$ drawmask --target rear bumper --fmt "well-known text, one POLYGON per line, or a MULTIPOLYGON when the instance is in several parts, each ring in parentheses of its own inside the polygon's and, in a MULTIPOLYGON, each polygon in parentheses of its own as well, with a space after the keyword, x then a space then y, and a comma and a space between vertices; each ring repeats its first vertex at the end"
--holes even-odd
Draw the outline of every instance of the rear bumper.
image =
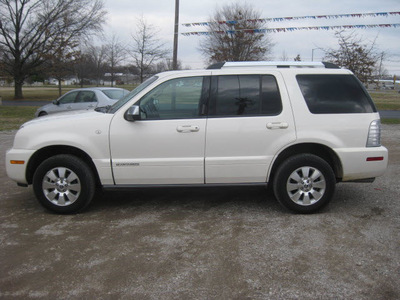
POLYGON ((382 147, 361 148, 339 149, 335 149, 336 152, 341 160, 343 172, 342 177, 342 181, 359 181, 363 179, 373 178, 380 176, 384 174, 387 168, 388 162, 388 151, 385 147, 381 146, 382 147))

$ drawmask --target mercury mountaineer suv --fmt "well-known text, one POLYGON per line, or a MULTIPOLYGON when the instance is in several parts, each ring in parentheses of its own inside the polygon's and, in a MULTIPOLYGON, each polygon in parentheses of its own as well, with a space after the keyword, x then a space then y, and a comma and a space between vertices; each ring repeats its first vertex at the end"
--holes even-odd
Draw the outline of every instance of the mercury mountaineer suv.
POLYGON ((24 123, 16 134, 13 146, 6 154, 7 175, 21 186, 33 185, 33 190, 40 203, 49 210, 59 213, 75 213, 86 207, 92 200, 96 188, 109 189, 160 186, 271 185, 276 197, 283 206, 295 212, 306 213, 314 212, 326 205, 333 196, 336 183, 353 181, 370 182, 386 170, 389 152, 380 143, 380 117, 367 91, 351 72, 328 63, 280 62, 227 62, 214 65, 205 70, 176 71, 161 73, 150 78, 112 106, 85 111, 43 117, 24 123))

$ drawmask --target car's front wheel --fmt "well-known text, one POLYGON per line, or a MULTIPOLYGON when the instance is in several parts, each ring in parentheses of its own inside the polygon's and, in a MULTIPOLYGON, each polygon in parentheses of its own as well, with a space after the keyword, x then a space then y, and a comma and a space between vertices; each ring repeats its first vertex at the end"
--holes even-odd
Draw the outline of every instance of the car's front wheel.
POLYGON ((293 211, 301 213, 312 213, 327 205, 333 196, 335 189, 336 182, 335 175, 330 165, 324 159, 312 154, 300 154, 290 157, 284 161, 278 169, 275 175, 273 183, 274 193, 279 202, 287 208, 293 211))
POLYGON ((95 180, 92 171, 88 165, 81 159, 72 155, 66 155, 62 154, 51 157, 41 163, 34 174, 33 181, 33 187, 35 195, 41 204, 46 208, 57 213, 75 213, 85 208, 91 201, 94 195, 95 189, 95 180))

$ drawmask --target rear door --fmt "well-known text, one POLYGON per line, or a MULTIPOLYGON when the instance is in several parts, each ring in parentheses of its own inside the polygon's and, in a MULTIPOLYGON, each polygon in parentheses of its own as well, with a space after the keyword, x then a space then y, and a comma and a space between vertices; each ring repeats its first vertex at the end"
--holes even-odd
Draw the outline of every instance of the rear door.
POLYGON ((212 77, 211 92, 212 90, 207 129, 205 159, 205 173, 206 183, 257 183, 266 182, 268 170, 274 157, 283 147, 296 139, 294 122, 291 107, 282 76, 278 71, 270 74, 258 75, 249 74, 237 75, 217 75, 212 77))
POLYGON ((74 103, 70 105, 72 106, 71 110, 80 110, 93 109, 98 106, 97 105, 97 98, 95 92, 91 91, 80 91, 76 98, 74 103))

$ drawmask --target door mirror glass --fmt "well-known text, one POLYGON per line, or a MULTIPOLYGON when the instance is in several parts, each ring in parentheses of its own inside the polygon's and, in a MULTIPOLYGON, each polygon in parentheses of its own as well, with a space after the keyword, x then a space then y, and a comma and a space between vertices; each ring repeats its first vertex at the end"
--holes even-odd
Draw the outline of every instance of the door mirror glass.
POLYGON ((127 121, 131 121, 132 122, 136 120, 140 120, 141 119, 139 106, 135 105, 133 105, 127 110, 124 116, 127 121))
POLYGON ((53 99, 52 104, 57 105, 59 105, 59 102, 56 100, 54 100, 53 99))

